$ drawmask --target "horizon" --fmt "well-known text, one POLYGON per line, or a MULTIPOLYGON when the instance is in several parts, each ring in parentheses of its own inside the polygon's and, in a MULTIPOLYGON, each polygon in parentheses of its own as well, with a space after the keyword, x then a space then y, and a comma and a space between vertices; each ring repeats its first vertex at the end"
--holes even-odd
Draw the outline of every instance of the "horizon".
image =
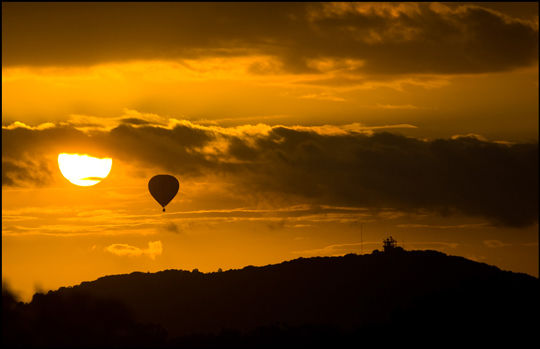
POLYGON ((2 280, 25 301, 38 291, 53 290, 103 276, 172 269, 209 271, 275 264, 299 258, 365 253, 380 246, 384 238, 392 235, 405 250, 434 250, 539 278, 538 223, 538 134, 539 130, 538 3, 214 3, 2 3, 2 280))

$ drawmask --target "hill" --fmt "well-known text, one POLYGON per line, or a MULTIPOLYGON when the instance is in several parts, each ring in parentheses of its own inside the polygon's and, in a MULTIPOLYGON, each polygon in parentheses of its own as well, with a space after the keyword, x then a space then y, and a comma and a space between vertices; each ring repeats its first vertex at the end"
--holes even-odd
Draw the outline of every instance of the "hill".
MULTIPOLYGON (((501 340, 516 341, 537 337, 539 306, 539 280, 529 275, 503 271, 495 267, 435 251, 407 251, 398 248, 388 252, 375 251, 368 255, 348 255, 341 257, 300 258, 278 264, 212 273, 167 270, 155 273, 135 273, 102 277, 96 280, 34 296, 27 311, 46 315, 46 303, 62 324, 62 317, 77 319, 79 315, 52 309, 86 309, 83 318, 93 318, 99 324, 112 317, 106 311, 114 309, 113 327, 122 327, 106 334, 130 346, 204 347, 223 346, 283 346, 283 343, 312 346, 323 343, 335 346, 350 340, 369 341, 440 338, 456 341, 460 338, 497 342, 501 340), (124 333, 126 343, 115 337, 116 333, 124 333), (97 312, 93 302, 101 304, 102 313, 97 312), (71 305, 60 307, 68 299, 71 305), (91 305, 84 308, 79 305, 85 302, 91 305)), ((88 329, 94 325, 84 324, 88 329)))

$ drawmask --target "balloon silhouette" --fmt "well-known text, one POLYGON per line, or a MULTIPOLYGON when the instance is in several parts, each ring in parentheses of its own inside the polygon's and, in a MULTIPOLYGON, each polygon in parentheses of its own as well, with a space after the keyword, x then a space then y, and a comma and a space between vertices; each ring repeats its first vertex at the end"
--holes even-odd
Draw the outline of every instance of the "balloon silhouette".
POLYGON ((177 179, 173 176, 169 175, 156 175, 149 180, 148 186, 150 193, 155 200, 163 207, 163 212, 165 212, 165 206, 174 198, 178 191, 179 187, 179 183, 177 179))

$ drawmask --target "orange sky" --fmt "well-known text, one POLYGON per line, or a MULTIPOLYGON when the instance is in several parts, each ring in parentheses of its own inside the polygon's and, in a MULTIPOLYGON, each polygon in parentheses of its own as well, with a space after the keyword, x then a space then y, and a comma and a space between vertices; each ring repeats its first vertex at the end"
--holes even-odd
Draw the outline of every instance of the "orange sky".
POLYGON ((372 252, 389 233, 408 249, 435 249, 538 277, 538 3, 388 3, 236 3, 2 3, 2 277, 27 300, 34 290, 71 285, 108 274, 195 268, 204 271, 274 263, 303 256, 372 252), (77 187, 61 176, 56 160, 61 151, 113 158, 112 171, 103 182, 91 187, 77 187), (180 191, 164 215, 146 189, 149 178, 158 173, 173 173, 180 181, 180 191))

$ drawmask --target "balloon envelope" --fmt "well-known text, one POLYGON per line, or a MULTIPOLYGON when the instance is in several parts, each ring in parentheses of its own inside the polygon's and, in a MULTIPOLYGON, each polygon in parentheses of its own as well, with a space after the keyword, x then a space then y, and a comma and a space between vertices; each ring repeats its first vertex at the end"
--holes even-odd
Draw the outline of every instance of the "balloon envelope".
POLYGON ((179 187, 179 183, 177 179, 173 176, 169 175, 156 175, 149 180, 148 187, 150 192, 154 199, 163 207, 163 211, 165 211, 165 206, 174 198, 178 191, 179 187))

